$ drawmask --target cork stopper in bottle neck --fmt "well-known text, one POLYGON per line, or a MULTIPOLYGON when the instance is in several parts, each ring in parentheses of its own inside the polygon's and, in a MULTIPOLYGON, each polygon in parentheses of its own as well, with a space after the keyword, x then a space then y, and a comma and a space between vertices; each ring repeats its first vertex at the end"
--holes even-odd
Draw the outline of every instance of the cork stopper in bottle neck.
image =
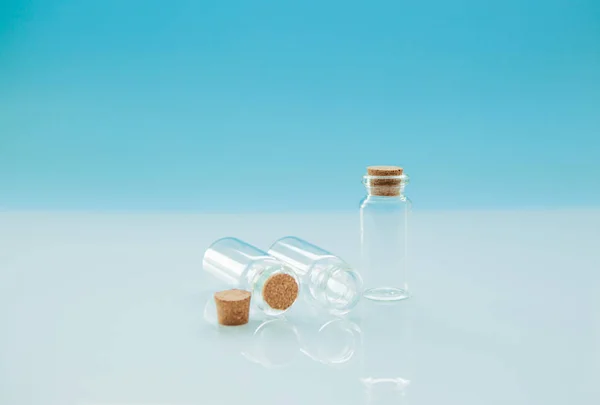
POLYGON ((370 195, 377 196, 398 196, 402 195, 404 187, 407 183, 408 178, 403 172, 403 168, 398 166, 369 166, 367 169, 367 174, 364 178, 364 183, 370 195))

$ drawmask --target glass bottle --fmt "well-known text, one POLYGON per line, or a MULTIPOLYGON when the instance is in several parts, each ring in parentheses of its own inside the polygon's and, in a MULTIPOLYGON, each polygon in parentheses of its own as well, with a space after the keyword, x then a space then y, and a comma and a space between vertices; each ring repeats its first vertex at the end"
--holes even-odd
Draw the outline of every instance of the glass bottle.
POLYGON ((404 189, 408 182, 408 178, 401 167, 393 166, 369 166, 363 181, 367 191, 367 196, 362 200, 360 208, 362 271, 365 283, 364 297, 376 301, 396 301, 405 299, 409 297, 407 281, 407 251, 408 221, 411 208, 411 201, 404 195, 404 189))
POLYGON ((341 315, 346 313, 356 306, 360 298, 362 290, 362 278, 350 265, 340 258, 323 249, 297 237, 284 237, 275 242, 267 252, 288 266, 294 271, 305 287, 306 296, 309 301, 319 307, 335 315, 341 315))
POLYGON ((229 286, 246 290, 252 293, 251 303, 268 315, 278 315, 283 313, 291 306, 298 296, 299 284, 297 276, 279 261, 265 252, 251 245, 236 238, 228 237, 217 240, 206 251, 203 258, 203 266, 204 270, 221 280, 229 286))

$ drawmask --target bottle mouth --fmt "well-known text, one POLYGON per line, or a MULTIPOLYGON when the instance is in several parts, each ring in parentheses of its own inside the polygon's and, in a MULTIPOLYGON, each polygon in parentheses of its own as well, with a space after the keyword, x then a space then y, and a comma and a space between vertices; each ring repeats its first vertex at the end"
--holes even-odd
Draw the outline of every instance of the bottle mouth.
POLYGON ((370 195, 381 196, 401 196, 405 187, 409 182, 409 177, 405 174, 400 175, 382 176, 367 175, 363 176, 363 183, 367 189, 370 195))
POLYGON ((337 267, 330 272, 329 277, 324 281, 325 299, 330 309, 334 314, 341 315, 346 313, 353 309, 358 303, 361 296, 363 285, 362 279, 358 273, 349 268, 337 267))
POLYGON ((371 175, 363 175, 363 184, 367 186, 381 186, 390 185, 388 186, 397 185, 407 185, 409 182, 409 176, 403 173, 402 175, 381 176, 371 175))

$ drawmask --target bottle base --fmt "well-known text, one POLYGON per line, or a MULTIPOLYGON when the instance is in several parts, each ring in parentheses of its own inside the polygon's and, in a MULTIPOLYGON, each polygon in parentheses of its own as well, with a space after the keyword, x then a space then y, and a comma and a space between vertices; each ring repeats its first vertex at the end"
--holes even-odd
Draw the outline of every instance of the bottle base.
POLYGON ((407 290, 402 289, 398 288, 388 287, 382 287, 376 288, 366 289, 363 294, 364 298, 375 301, 383 301, 387 302, 394 301, 398 301, 406 299, 410 296, 407 290))

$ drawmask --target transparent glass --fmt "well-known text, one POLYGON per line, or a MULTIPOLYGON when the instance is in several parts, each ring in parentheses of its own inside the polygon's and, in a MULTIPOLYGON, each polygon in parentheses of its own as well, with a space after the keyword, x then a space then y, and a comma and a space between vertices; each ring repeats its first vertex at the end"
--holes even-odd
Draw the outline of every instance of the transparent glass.
POLYGON ((251 362, 258 364, 266 368, 283 368, 291 365, 298 359, 300 352, 300 345, 298 331, 295 325, 283 317, 278 318, 272 318, 261 323, 254 331, 245 348, 241 351, 241 355, 251 362))
POLYGON ((360 209, 362 274, 365 285, 364 298, 379 301, 397 301, 410 297, 407 282, 408 258, 408 224, 411 208, 411 201, 404 195, 404 187, 408 182, 408 178, 405 174, 398 176, 364 176, 364 181, 367 191, 367 195, 361 202, 360 209))
POLYGON ((270 307, 263 297, 263 289, 266 282, 269 278, 278 274, 287 274, 293 277, 300 288, 298 279, 294 272, 287 268, 279 261, 265 252, 247 243, 236 238, 227 237, 216 241, 206 250, 203 259, 203 269, 230 286, 252 292, 252 305, 269 315, 278 315, 287 311, 270 307))
POLYGON ((359 364, 357 358, 357 353, 360 349, 362 344, 362 332, 357 324, 346 318, 336 318, 329 319, 324 322, 316 322, 311 319, 312 323, 303 325, 299 328, 301 332, 300 336, 301 340, 301 352, 313 360, 326 365, 333 366, 340 366, 349 367, 352 362, 359 364))
POLYGON ((362 292, 362 278, 350 265, 340 258, 323 249, 297 237, 284 237, 273 244, 267 253, 289 266, 296 274, 303 284, 306 298, 315 305, 335 315, 345 314, 355 307, 359 300, 362 292))
MULTIPOLYGON (((358 324, 347 318, 334 317, 311 311, 301 318, 295 318, 293 322, 285 317, 263 317, 259 320, 255 316, 248 324, 233 328, 217 328, 220 337, 218 341, 226 346, 225 352, 229 354, 233 351, 239 350, 243 357, 266 368, 285 367, 294 364, 300 352, 315 361, 329 366, 344 367, 360 366, 359 354, 362 346, 362 332, 358 324)), ((212 295, 206 299, 204 307, 204 318, 207 323, 214 326, 218 326, 215 302, 212 295)))
POLYGON ((411 403, 411 386, 415 381, 418 355, 414 337, 414 324, 415 310, 414 303, 407 302, 403 305, 390 305, 384 302, 364 300, 361 306, 360 327, 363 332, 362 339, 362 363, 360 380, 363 385, 366 398, 365 405, 404 404, 411 403))

